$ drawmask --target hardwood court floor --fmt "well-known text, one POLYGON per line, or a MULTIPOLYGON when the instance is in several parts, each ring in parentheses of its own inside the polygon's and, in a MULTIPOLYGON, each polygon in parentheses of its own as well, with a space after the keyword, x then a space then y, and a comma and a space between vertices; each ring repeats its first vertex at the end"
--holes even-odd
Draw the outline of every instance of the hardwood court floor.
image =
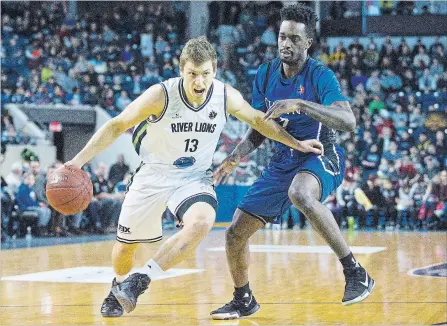
MULTIPOLYGON (((251 286, 262 309, 255 315, 239 321, 213 321, 209 319, 209 312, 227 302, 232 296, 232 281, 227 269, 224 247, 224 229, 217 229, 212 231, 198 249, 197 255, 179 265, 174 273, 195 272, 190 274, 153 281, 146 293, 140 297, 138 306, 134 312, 117 319, 105 319, 100 316, 100 305, 110 289, 110 253, 114 241, 97 242, 34 248, 4 250, 1 254, 2 281, 0 285, 0 325, 9 325, 194 325, 245 325, 326 324, 423 325, 447 322, 447 277, 419 277, 408 275, 409 270, 446 262, 447 233, 361 232, 345 234, 357 258, 376 281, 376 286, 371 296, 363 303, 347 307, 341 304, 344 286, 344 278, 340 264, 313 230, 297 231, 262 230, 256 234, 251 243, 254 247, 250 272, 251 286), (52 273, 36 273, 60 270, 52 273)), ((137 263, 140 267, 161 243, 142 247, 137 256, 137 263)))

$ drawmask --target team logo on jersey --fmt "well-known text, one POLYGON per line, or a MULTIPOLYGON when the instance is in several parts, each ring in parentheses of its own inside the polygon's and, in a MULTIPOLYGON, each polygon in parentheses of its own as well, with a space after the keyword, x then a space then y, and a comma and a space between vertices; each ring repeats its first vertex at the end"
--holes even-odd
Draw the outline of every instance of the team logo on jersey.
POLYGON ((214 119, 217 115, 218 114, 214 111, 211 111, 209 115, 210 120, 211 119, 214 119))
POLYGON ((299 94, 302 95, 304 94, 305 90, 303 86, 301 84, 299 87, 299 94))
POLYGON ((192 157, 182 157, 174 161, 173 165, 174 165, 178 168, 185 168, 191 166, 195 163, 196 159, 195 158, 191 156, 192 157))

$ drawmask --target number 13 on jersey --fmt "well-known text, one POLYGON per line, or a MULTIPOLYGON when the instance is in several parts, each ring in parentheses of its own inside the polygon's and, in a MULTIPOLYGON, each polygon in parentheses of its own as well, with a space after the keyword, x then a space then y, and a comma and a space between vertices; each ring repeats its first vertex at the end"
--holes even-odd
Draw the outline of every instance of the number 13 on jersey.
POLYGON ((199 141, 196 139, 186 139, 185 142, 186 143, 185 148, 185 152, 195 152, 197 149, 199 141))

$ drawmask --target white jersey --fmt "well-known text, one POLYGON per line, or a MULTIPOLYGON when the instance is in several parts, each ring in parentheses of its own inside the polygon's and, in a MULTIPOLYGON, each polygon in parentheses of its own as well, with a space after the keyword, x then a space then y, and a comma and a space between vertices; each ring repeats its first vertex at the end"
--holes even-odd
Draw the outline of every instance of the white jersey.
POLYGON ((136 127, 133 134, 133 142, 136 152, 142 157, 142 162, 163 168, 166 171, 204 172, 210 169, 214 153, 221 133, 227 120, 226 105, 226 91, 225 84, 215 79, 202 105, 196 108, 188 103, 183 86, 183 78, 172 78, 161 83, 165 92, 165 106, 161 115, 155 119, 148 118, 136 127))

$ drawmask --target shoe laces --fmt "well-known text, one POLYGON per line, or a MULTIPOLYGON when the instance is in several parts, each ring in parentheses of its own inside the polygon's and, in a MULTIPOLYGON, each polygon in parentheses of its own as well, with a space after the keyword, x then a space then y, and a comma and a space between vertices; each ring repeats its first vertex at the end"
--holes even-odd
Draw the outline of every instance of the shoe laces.
POLYGON ((131 287, 137 289, 139 293, 139 295, 143 294, 147 288, 147 284, 144 281, 146 275, 137 275, 135 276, 129 280, 129 282, 131 285, 131 287))
POLYGON ((355 268, 349 268, 344 270, 345 277, 346 281, 346 285, 345 288, 347 288, 353 285, 355 285, 356 280, 361 277, 362 273, 362 268, 358 267, 353 267, 355 268))

